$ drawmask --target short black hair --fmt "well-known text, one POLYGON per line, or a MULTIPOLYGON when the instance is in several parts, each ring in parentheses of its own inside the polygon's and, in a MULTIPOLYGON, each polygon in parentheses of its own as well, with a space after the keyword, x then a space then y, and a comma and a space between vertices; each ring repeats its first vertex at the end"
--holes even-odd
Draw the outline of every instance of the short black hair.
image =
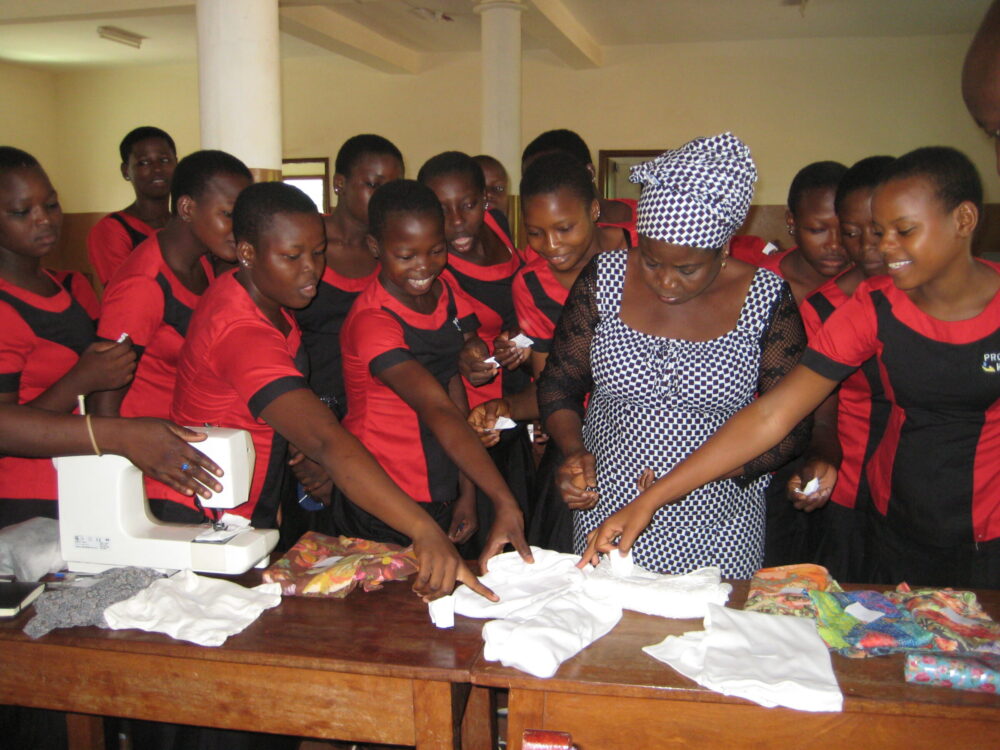
POLYGON ((598 197, 590 172, 578 158, 566 152, 555 151, 542 154, 529 165, 522 177, 520 184, 520 192, 522 203, 532 196, 553 193, 565 188, 588 204, 598 197))
POLYGON ((592 165, 593 163, 589 148, 581 136, 572 130, 564 129, 557 129, 544 132, 539 135, 526 146, 522 153, 522 165, 528 160, 544 153, 559 151, 571 154, 585 165, 592 165))
POLYGON ((27 152, 15 147, 9 146, 0 146, 0 173, 13 169, 23 168, 40 167, 40 165, 36 158, 27 152))
POLYGON ((844 174, 838 184, 835 199, 835 211, 839 213, 843 202, 847 195, 857 190, 864 189, 871 190, 881 182, 884 171, 896 158, 884 155, 865 157, 852 165, 844 174))
POLYGON ((152 126, 141 126, 132 130, 124 137, 119 146, 119 151, 122 163, 127 163, 133 147, 137 143, 141 141, 153 138, 161 139, 165 141, 176 156, 176 146, 171 136, 162 129, 152 126))
POLYGON ((820 189, 827 189, 836 190, 840 181, 847 170, 847 166, 835 161, 818 161, 810 164, 800 169, 793 179, 788 192, 787 206, 793 215, 798 214, 798 205, 804 193, 811 190, 820 189))
POLYGON ((474 188, 479 192, 485 192, 485 177, 482 169, 476 161, 466 153, 458 151, 447 151, 436 155, 427 160, 418 172, 417 180, 425 185, 431 180, 441 176, 454 174, 468 177, 474 188))
POLYGON ((248 186, 238 196, 233 208, 232 221, 234 238, 237 242, 245 240, 256 247, 262 232, 267 229, 275 215, 286 213, 303 213, 319 215, 316 205, 310 197, 297 187, 281 182, 263 182, 248 186))
POLYGON ((444 219, 443 209, 436 195, 430 188, 418 181, 406 179, 399 179, 382 184, 373 194, 368 206, 369 232, 376 240, 381 240, 390 216, 397 214, 431 215, 443 223, 444 219))
POLYGON ((485 165, 489 165, 497 167, 507 176, 507 171, 503 164, 496 158, 487 154, 480 154, 472 157, 473 160, 483 169, 485 165))
POLYGON ((403 157, 398 148, 390 140, 375 134, 358 134, 346 140, 338 151, 335 161, 335 173, 348 176, 361 158, 367 155, 386 155, 396 158, 405 169, 403 157))
POLYGON ((171 200, 172 210, 176 215, 178 200, 186 194, 196 200, 201 197, 212 178, 219 174, 239 176, 252 181, 253 177, 247 166, 240 160, 227 152, 216 150, 201 150, 188 155, 179 161, 173 175, 171 186, 171 200))
POLYGON ((934 186, 937 197, 941 201, 946 212, 950 212, 963 202, 968 201, 973 202, 981 216, 983 205, 983 187, 978 171, 969 158, 959 150, 944 146, 922 147, 903 155, 886 167, 882 182, 919 176, 928 179, 934 186))

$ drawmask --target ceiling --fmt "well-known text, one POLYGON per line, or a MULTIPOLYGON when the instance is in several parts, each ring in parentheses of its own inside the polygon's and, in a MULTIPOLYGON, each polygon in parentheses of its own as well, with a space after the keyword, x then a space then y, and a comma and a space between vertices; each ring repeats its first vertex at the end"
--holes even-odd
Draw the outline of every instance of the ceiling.
MULTIPOLYGON (((548 49, 570 66, 579 68, 601 66, 605 48, 618 45, 853 36, 904 36, 973 33, 990 0, 524 0, 523 43, 526 50, 548 49)), ((196 59, 194 0, 0 0, 0 59, 44 68, 103 67, 191 62, 196 59), (140 50, 102 39, 95 32, 100 25, 118 26, 146 37, 140 50)), ((477 51, 481 39, 475 0, 280 0, 283 57, 338 54, 391 73, 414 73, 432 66, 435 52, 477 51)))

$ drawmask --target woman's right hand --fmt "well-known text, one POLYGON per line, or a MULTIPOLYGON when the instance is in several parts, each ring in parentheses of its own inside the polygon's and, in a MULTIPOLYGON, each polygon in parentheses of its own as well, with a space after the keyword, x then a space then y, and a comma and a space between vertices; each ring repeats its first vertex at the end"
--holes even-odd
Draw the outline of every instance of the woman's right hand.
POLYGON ((76 390, 84 395, 99 391, 113 390, 131 383, 137 364, 137 358, 130 339, 127 338, 120 342, 97 341, 88 346, 69 373, 73 377, 76 390))
POLYGON ((485 342, 477 336, 473 335, 465 343, 459 355, 459 369, 462 376, 472 385, 477 387, 486 384, 495 378, 499 372, 499 366, 485 362, 490 356, 489 348, 485 342))
POLYGON ((203 441, 207 435, 177 425, 165 420, 149 418, 92 418, 96 441, 104 452, 124 456, 145 474, 189 496, 196 493, 207 500, 211 498, 211 490, 222 491, 222 486, 216 478, 222 476, 222 470, 206 456, 188 443, 203 441))
POLYGON ((494 429, 497 419, 502 416, 511 418, 511 410, 509 402, 504 398, 486 401, 472 409, 467 419, 468 423, 478 435, 483 446, 488 448, 498 443, 500 439, 500 434, 498 430, 494 429))
POLYGON ((789 498, 796 509, 811 512, 825 505, 832 493, 836 483, 838 475, 838 468, 826 460, 819 459, 813 459, 806 462, 799 471, 790 478, 786 487, 789 498), (805 487, 813 479, 817 479, 818 487, 807 495, 804 491, 805 487))
POLYGON ((427 601, 451 594, 457 582, 463 583, 480 595, 491 601, 499 601, 499 597, 479 581, 459 555, 454 545, 437 525, 430 521, 422 532, 415 534, 412 538, 414 552, 417 558, 419 568, 413 584, 413 591, 427 601))
POLYGON ((564 501, 573 510, 587 510, 595 506, 599 498, 597 490, 596 460, 592 453, 582 450, 567 456, 557 471, 556 482, 564 501))
POLYGON ((609 517, 596 529, 587 536, 587 546, 577 566, 582 569, 588 564, 598 566, 600 554, 608 554, 616 550, 623 556, 629 551, 637 538, 648 527, 655 511, 642 502, 640 496, 609 517))

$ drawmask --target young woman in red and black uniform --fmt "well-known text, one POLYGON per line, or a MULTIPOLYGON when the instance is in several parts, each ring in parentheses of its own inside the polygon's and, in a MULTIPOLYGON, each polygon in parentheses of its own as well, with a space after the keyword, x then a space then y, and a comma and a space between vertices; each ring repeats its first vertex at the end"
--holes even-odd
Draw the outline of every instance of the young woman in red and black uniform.
MULTIPOLYGON (((890 406, 884 395, 877 360, 873 358, 863 363, 816 412, 811 445, 804 457, 803 465, 788 481, 789 498, 801 509, 812 509, 830 501, 822 510, 822 526, 815 560, 825 566, 836 579, 846 581, 869 581, 872 575, 868 562, 868 515, 871 505, 865 469, 867 459, 878 444, 887 423, 890 406), (806 495, 802 490, 812 477, 824 477, 827 489, 806 495)), ((888 156, 874 156, 859 161, 846 172, 838 186, 835 203, 841 229, 841 242, 854 265, 809 295, 799 307, 808 337, 813 339, 829 316, 849 299, 863 280, 886 273, 885 263, 880 253, 872 219, 871 198, 883 172, 895 159, 888 156)))
MULTIPOLYGON (((467 397, 458 369, 458 355, 464 343, 464 332, 478 327, 471 301, 443 272, 448 258, 441 205, 435 193, 417 181, 398 180, 377 190, 369 206, 371 251, 380 259, 379 276, 356 301, 342 330, 342 350, 349 411, 343 423, 374 455, 384 468, 457 543, 470 537, 477 523, 471 482, 483 490, 494 505, 494 519, 480 559, 483 563, 510 542, 526 559, 531 559, 517 502, 474 433, 466 423, 467 397)), ((362 509, 338 500, 336 524, 341 533, 387 541, 399 541, 396 534, 362 509)))
POLYGON ((379 135, 361 134, 349 138, 341 147, 336 157, 333 184, 338 203, 329 216, 324 217, 327 238, 326 265, 315 299, 305 308, 295 311, 310 364, 309 385, 343 419, 346 407, 339 338, 343 323, 355 299, 377 275, 378 264, 367 247, 368 221, 368 204, 374 191, 383 184, 401 178, 404 173, 403 157, 395 145, 379 135))
MULTIPOLYGON (((40 260, 58 244, 62 215, 58 197, 43 169, 31 155, 13 147, 0 147, 0 402, 27 404, 48 411, 71 413, 76 409, 78 396, 122 386, 131 379, 136 363, 130 342, 97 343, 94 323, 98 310, 97 298, 81 274, 54 274, 42 268, 40 260)), ((57 486, 54 466, 48 459, 0 458, 0 527, 38 515, 57 517, 57 486)))
MULTIPOLYGON (((326 242, 322 219, 307 195, 283 183, 258 183, 241 192, 232 215, 240 267, 217 278, 204 294, 194 314, 181 354, 171 415, 183 424, 210 424, 249 430, 257 454, 249 502, 233 511, 260 526, 273 525, 286 467, 284 444, 290 440, 310 459, 320 464, 337 486, 358 504, 412 540, 421 566, 414 589, 428 598, 448 593, 459 578, 484 593, 441 530, 394 484, 366 450, 309 389, 302 370, 301 336, 290 310, 304 307, 314 297, 325 263, 326 242)), ((190 507, 190 500, 178 498, 190 507)))
MULTIPOLYGON (((106 415, 168 417, 176 379, 178 357, 196 304, 215 276, 209 255, 233 264, 236 260, 231 217, 234 202, 241 191, 252 183, 252 175, 242 161, 224 151, 198 151, 179 161, 172 185, 174 215, 165 229, 149 238, 128 256, 105 290, 98 336, 114 342, 123 332, 128 334, 139 357, 135 378, 125 388, 100 394, 95 400, 95 413, 106 415)), ((159 483, 147 481, 147 492, 154 515, 177 506, 157 500, 162 496, 159 483)))
POLYGON ((176 148, 173 140, 164 130, 144 125, 129 132, 119 146, 122 178, 130 182, 135 193, 135 200, 128 207, 105 216, 91 229, 87 239, 89 260, 102 285, 107 285, 119 267, 133 250, 167 224, 171 216, 169 204, 172 176, 177 163, 176 148))
MULTIPOLYGON (((531 163, 541 155, 557 152, 567 153, 577 158, 586 168, 593 183, 597 176, 589 148, 581 136, 574 131, 566 129, 557 129, 544 132, 527 145, 522 153, 522 175, 526 172, 531 163)), ((636 218, 637 200, 621 198, 608 199, 598 196, 598 216, 596 223, 598 227, 620 229, 628 234, 628 247, 637 247, 638 235, 636 228, 636 218)))
MULTIPOLYGON (((486 190, 484 174, 476 162, 463 152, 449 151, 431 158, 420 169, 417 180, 433 190, 441 204, 445 219, 445 237, 448 244, 448 267, 444 273, 450 282, 454 281, 470 298, 480 327, 468 338, 460 356, 460 365, 469 405, 473 408, 486 401, 523 390, 529 384, 530 376, 525 365, 530 349, 516 347, 512 340, 519 332, 512 294, 513 280, 523 264, 508 234, 501 226, 502 216, 486 209, 486 190), (486 363, 491 356, 499 365, 486 363)), ((526 425, 521 423, 517 428, 504 431, 497 443, 489 448, 491 457, 516 498, 525 520, 529 521, 535 467, 526 425)), ((477 558, 492 524, 492 502, 483 492, 477 492, 477 532, 463 552, 477 558)))
MULTIPOLYGON (((602 251, 628 247, 627 234, 619 228, 599 227, 595 224, 600 208, 590 173, 577 157, 560 151, 540 155, 534 159, 522 178, 520 189, 526 234, 534 256, 518 273, 513 285, 514 303, 521 330, 532 339, 531 368, 536 379, 541 373, 551 347, 554 331, 570 289, 580 273, 594 255, 602 251)), ((572 526, 570 513, 554 484, 554 472, 563 461, 552 444, 546 446, 538 472, 537 500, 529 531, 530 542, 547 548, 567 552, 572 550, 572 526)), ((493 427, 499 415, 522 421, 537 419, 539 414, 535 387, 533 383, 519 393, 482 404, 470 416, 470 422, 488 441, 498 439, 493 427)))
POLYGON ((1000 588, 1000 495, 995 490, 1000 479, 1000 266, 971 256, 972 237, 981 212, 982 186, 975 168, 965 155, 948 147, 929 147, 906 154, 889 166, 871 201, 875 227, 888 275, 871 277, 860 284, 854 295, 830 316, 797 367, 773 389, 738 414, 702 447, 593 533, 584 559, 617 547, 625 552, 658 508, 756 455, 783 437, 795 423, 823 402, 841 380, 872 356, 877 358, 892 409, 887 428, 868 464, 867 474, 877 519, 873 549, 876 581, 894 583, 905 580, 915 585, 1000 588))

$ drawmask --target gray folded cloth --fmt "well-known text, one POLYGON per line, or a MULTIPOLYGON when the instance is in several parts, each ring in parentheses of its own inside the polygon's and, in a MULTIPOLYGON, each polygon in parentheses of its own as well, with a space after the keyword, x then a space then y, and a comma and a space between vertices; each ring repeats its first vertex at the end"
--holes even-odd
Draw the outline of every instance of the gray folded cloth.
POLYGON ((34 601, 35 615, 25 626, 24 631, 30 638, 38 638, 57 628, 94 625, 107 628, 103 616, 104 610, 111 605, 131 597, 148 587, 152 582, 162 577, 161 573, 151 569, 134 567, 112 568, 98 575, 89 587, 72 587, 43 593, 34 601))

